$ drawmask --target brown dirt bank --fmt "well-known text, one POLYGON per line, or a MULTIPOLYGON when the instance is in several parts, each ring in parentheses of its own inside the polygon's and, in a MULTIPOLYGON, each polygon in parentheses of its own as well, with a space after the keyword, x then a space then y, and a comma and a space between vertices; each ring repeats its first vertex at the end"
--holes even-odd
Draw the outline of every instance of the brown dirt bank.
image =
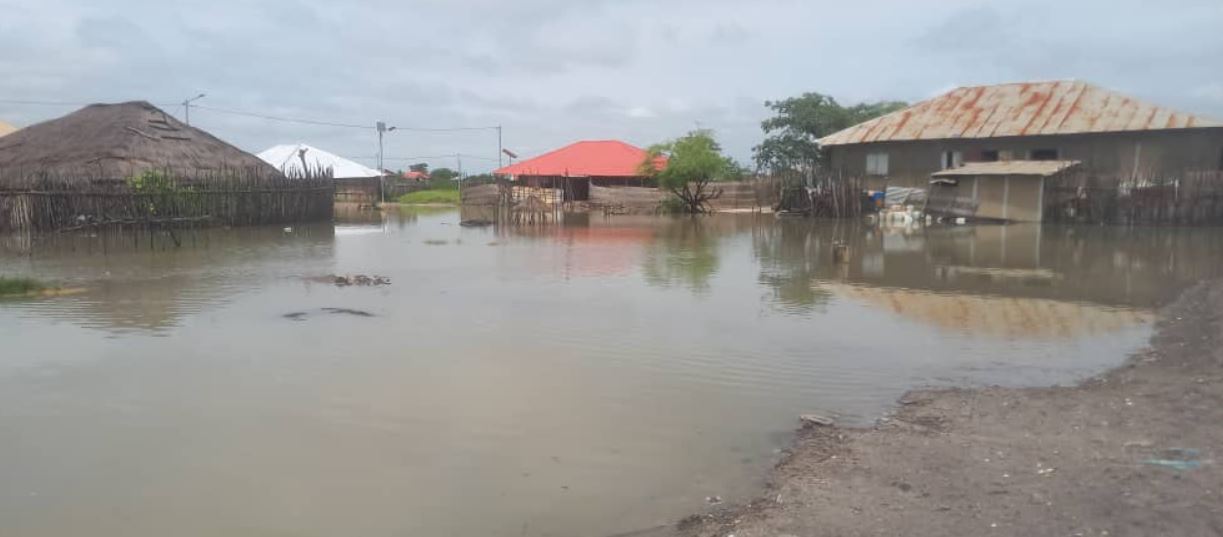
POLYGON ((750 504, 687 519, 679 524, 679 534, 690 536, 845 536, 904 535, 1223 536, 1223 531, 1223 419, 1223 281, 1198 284, 1161 312, 1151 344, 1122 367, 1073 387, 1014 389, 993 388, 916 391, 905 395, 898 410, 871 429, 817 427, 802 430, 789 457, 776 467, 764 496, 750 504))

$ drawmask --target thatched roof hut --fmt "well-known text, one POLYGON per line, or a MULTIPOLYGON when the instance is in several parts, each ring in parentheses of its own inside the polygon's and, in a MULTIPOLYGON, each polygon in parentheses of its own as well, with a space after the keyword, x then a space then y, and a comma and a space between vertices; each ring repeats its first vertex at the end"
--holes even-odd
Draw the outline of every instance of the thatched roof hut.
POLYGON ((114 104, 94 104, 58 119, 26 127, 0 139, 0 230, 64 230, 105 226, 259 225, 325 220, 332 218, 335 187, 330 177, 296 176, 289 178, 269 164, 205 132, 182 123, 145 101, 114 104))
POLYGON ((280 172, 265 162, 201 130, 185 124, 147 102, 134 101, 115 104, 94 104, 62 117, 26 127, 0 139, 0 181, 11 181, 36 175, 48 175, 70 180, 116 180, 138 174, 150 169, 169 170, 187 177, 229 170, 245 176, 281 177, 280 172))

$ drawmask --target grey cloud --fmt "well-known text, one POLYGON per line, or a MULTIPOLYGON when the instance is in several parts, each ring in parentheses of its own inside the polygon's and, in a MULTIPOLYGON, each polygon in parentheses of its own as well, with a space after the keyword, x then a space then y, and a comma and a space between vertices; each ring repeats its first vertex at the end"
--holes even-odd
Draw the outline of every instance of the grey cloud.
MULTIPOLYGON (((715 129, 727 150, 742 162, 750 159, 750 148, 759 142, 764 101, 811 91, 831 93, 846 102, 887 98, 918 99, 954 84, 1071 76, 1091 80, 1158 102, 1223 117, 1223 74, 1210 68, 1223 53, 1223 17, 1215 0, 1185 1, 1155 9, 1134 0, 1089 0, 1068 5, 1039 0, 1021 8, 977 0, 954 0, 922 5, 890 0, 815 5, 802 1, 650 0, 440 0, 341 2, 278 0, 257 3, 217 0, 191 5, 137 1, 44 0, 3 7, 0 33, 0 99, 86 101, 140 98, 170 104, 204 90, 202 105, 365 125, 381 119, 409 126, 504 125, 505 144, 529 155, 580 138, 622 138, 641 145, 675 137, 699 125, 715 129)), ((248 150, 299 139, 352 156, 374 155, 376 140, 368 131, 281 123, 200 110, 191 120, 248 150)), ((463 153, 496 157, 495 133, 475 131, 446 134, 398 132, 387 138, 388 154, 403 156, 463 153)), ((53 117, 72 108, 0 105, 0 119, 23 124, 53 117)))

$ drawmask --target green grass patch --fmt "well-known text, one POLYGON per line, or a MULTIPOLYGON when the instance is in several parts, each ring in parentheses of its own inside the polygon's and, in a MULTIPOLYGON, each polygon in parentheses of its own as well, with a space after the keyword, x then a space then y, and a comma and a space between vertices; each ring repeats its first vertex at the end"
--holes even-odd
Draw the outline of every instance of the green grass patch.
POLYGON ((435 190, 431 189, 407 193, 399 197, 396 201, 402 204, 460 204, 459 190, 435 190))
POLYGON ((0 276, 0 296, 26 295, 42 291, 48 288, 48 286, 38 281, 31 278, 19 277, 6 277, 0 276))

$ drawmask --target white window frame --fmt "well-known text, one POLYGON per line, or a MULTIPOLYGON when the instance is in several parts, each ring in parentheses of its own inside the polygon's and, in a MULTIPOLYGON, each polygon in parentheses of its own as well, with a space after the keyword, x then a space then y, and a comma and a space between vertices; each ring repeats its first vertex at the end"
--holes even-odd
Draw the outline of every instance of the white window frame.
POLYGON ((940 163, 942 169, 949 169, 961 167, 963 164, 963 156, 962 152, 957 150, 958 151, 944 151, 941 156, 940 163))
POLYGON ((889 167, 889 157, 887 152, 871 152, 866 155, 866 175, 884 176, 888 175, 889 167))

